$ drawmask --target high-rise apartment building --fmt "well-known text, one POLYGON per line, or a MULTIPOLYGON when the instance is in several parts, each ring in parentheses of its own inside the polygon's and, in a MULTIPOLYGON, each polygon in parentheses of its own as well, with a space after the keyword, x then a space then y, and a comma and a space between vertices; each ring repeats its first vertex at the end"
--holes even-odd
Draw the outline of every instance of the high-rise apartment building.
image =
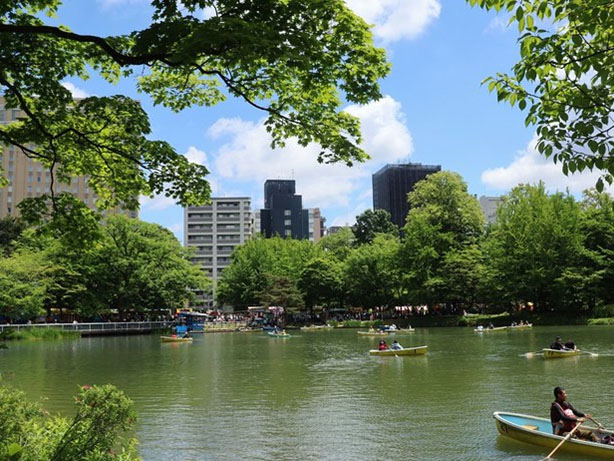
POLYGON ((264 185, 265 207, 260 211, 261 233, 267 238, 278 235, 285 238, 304 239, 309 239, 309 211, 302 209, 302 196, 295 194, 295 180, 267 180, 264 185))
POLYGON ((196 253, 192 260, 213 280, 213 293, 196 292, 196 307, 212 307, 215 299, 215 285, 222 273, 223 269, 230 265, 232 254, 236 247, 244 243, 251 237, 252 229, 251 198, 246 197, 227 197, 223 198, 213 198, 210 205, 184 208, 184 246, 195 248, 196 253))
POLYGON ((498 196, 480 196, 479 201, 482 211, 488 224, 496 222, 497 218, 497 210, 499 205, 502 201, 502 198, 498 196))
POLYGON ((424 165, 417 163, 410 163, 408 164, 388 164, 372 175, 373 191, 373 204, 374 210, 383 209, 389 212, 391 216, 391 221, 400 228, 404 226, 406 222, 406 218, 410 208, 410 204, 407 197, 416 183, 430 174, 441 171, 441 165, 424 165))
MULTIPOLYGON (((56 194, 67 192, 72 194, 82 201, 91 209, 96 209, 96 196, 88 185, 87 176, 72 177, 69 183, 58 183, 57 176, 52 186, 50 170, 39 162, 26 157, 20 149, 14 146, 0 146, 0 164, 2 168, 2 174, 9 182, 8 186, 0 189, 0 218, 10 215, 16 216, 19 214, 17 206, 23 199, 31 197, 38 197, 53 190, 56 194)), ((26 116, 20 109, 5 109, 3 98, 0 98, 0 124, 5 125, 13 121, 26 116)), ((134 218, 138 217, 138 211, 116 209, 107 212, 112 213, 121 213, 134 218)))

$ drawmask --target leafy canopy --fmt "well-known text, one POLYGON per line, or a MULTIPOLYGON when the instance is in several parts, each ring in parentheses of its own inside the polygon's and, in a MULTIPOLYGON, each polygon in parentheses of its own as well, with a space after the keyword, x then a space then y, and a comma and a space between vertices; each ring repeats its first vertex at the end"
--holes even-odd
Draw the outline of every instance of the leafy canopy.
POLYGON ((490 91, 496 91, 498 99, 527 110, 526 125, 536 125, 539 138, 537 148, 540 153, 561 163, 564 174, 596 168, 602 171, 596 185, 598 191, 603 190, 604 180, 611 184, 614 178, 614 119, 612 115, 614 104, 614 48, 611 43, 614 32, 614 3, 601 0, 466 0, 472 5, 477 5, 485 9, 512 12, 510 23, 516 23, 519 31, 520 61, 513 66, 511 74, 500 74, 486 79, 490 91))
MULTIPOLYGON (((56 180, 66 182, 70 176, 88 175, 101 207, 138 207, 138 196, 164 193, 183 205, 202 204, 211 195, 205 167, 191 163, 166 142, 148 139, 151 129, 148 118, 138 102, 121 95, 75 100, 61 82, 69 77, 86 79, 95 73, 112 83, 137 73, 138 90, 151 96, 154 102, 177 112, 192 105, 212 106, 233 95, 267 114, 266 124, 274 146, 282 146, 287 138, 295 137, 302 146, 312 142, 321 145, 318 161, 352 163, 369 157, 359 146, 361 140, 358 119, 339 109, 343 100, 361 105, 381 98, 378 81, 390 71, 383 50, 373 47, 370 27, 339 0, 260 0, 256 2, 232 0, 152 0, 153 16, 149 27, 122 35, 102 37, 74 32, 64 26, 49 25, 43 18, 57 14, 61 0, 19 0, 0 2, 0 86, 7 108, 21 108, 28 116, 0 128, 0 143, 18 147, 26 156, 42 162, 56 180), (204 8, 212 15, 203 15, 204 8)), ((54 193, 37 201, 55 205, 54 193)), ((41 210, 30 202, 24 206, 41 210)))

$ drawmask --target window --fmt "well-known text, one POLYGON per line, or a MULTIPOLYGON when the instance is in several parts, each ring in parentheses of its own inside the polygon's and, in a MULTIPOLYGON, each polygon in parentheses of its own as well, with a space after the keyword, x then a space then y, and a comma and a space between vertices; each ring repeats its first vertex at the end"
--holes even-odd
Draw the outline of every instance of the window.
POLYGON ((292 233, 291 229, 286 229, 285 232, 285 234, 287 237, 292 235, 292 233))
POLYGON ((284 225, 287 226, 291 226, 291 222, 292 224, 291 220, 287 219, 285 220, 284 221, 284 225))
POLYGON ((285 209, 284 212, 284 216, 291 216, 291 210, 289 209, 285 209))
POLYGON ((19 115, 19 110, 17 109, 12 109, 11 112, 11 120, 16 120, 19 115))

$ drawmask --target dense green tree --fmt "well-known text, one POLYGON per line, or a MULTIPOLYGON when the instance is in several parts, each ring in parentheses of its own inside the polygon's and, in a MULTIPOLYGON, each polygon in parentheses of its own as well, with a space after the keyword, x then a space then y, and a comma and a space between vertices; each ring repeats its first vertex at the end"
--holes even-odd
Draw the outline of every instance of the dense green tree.
POLYGON ((14 216, 7 216, 0 219, 0 256, 3 254, 8 256, 14 250, 14 243, 25 229, 26 225, 24 221, 14 216))
POLYGON ((286 311, 288 307, 301 309, 304 305, 304 293, 298 288, 296 279, 280 275, 267 274, 264 278, 265 286, 257 295, 260 304, 267 307, 274 306, 282 306, 286 311))
POLYGON ((506 196, 499 210, 496 224, 492 227, 484 244, 485 260, 490 282, 500 288, 503 302, 514 303, 530 301, 535 303, 537 309, 552 309, 560 307, 567 302, 564 295, 567 283, 564 276, 567 269, 577 265, 583 250, 583 238, 580 231, 581 219, 581 211, 579 205, 571 195, 559 193, 548 195, 542 182, 538 186, 521 185, 516 187, 506 196))
POLYGON ((297 287, 304 293, 305 303, 310 309, 316 305, 330 306, 335 304, 340 305, 344 296, 343 289, 343 273, 341 263, 334 258, 335 257, 317 257, 307 262, 304 268, 301 272, 297 287))
POLYGON ((122 435, 132 427, 136 418, 132 408, 132 402, 120 391, 111 385, 82 387, 76 400, 77 411, 72 420, 59 416, 52 416, 38 405, 28 402, 24 393, 0 384, 0 460, 40 461, 127 461, 140 459, 136 452, 136 441, 132 439, 125 440, 122 435))
POLYGON ((121 313, 128 310, 141 312, 151 309, 173 309, 182 307, 193 295, 191 289, 205 289, 210 283, 199 268, 190 262, 191 253, 181 245, 171 232, 159 225, 132 219, 119 215, 108 218, 103 230, 103 237, 96 245, 88 259, 88 263, 95 268, 92 275, 97 286, 97 296, 104 300, 105 305, 121 313))
POLYGON ((355 306, 362 306, 368 308, 372 308, 380 306, 394 306, 402 296, 402 286, 398 260, 400 245, 398 237, 388 234, 377 234, 371 244, 362 245, 354 250, 348 257, 345 262, 344 278, 349 300, 355 306))
POLYGON ((392 223, 390 213, 382 209, 373 211, 369 209, 356 217, 356 223, 352 228, 354 235, 356 245, 361 245, 371 243, 377 233, 389 234, 394 236, 398 236, 399 230, 396 225, 392 223))
POLYGON ((537 148, 540 153, 562 164, 564 173, 596 168, 603 172, 595 187, 600 191, 604 188, 602 178, 612 183, 614 171, 614 120, 611 115, 614 104, 614 48, 611 43, 614 32, 614 10, 610 1, 596 0, 466 0, 471 4, 490 10, 511 12, 510 22, 518 26, 519 33, 520 61, 513 66, 511 75, 499 74, 486 80, 491 91, 495 91, 498 98, 527 111, 525 122, 529 125, 536 125, 539 138, 537 148))
POLYGON ((327 235, 323 237, 318 241, 317 246, 321 248, 325 253, 330 254, 340 261, 344 261, 350 253, 354 245, 354 235, 352 229, 348 227, 343 227, 336 232, 337 233, 327 235))
POLYGON ((466 283, 475 288, 476 273, 471 271, 478 271, 479 266, 472 263, 480 259, 476 246, 484 231, 484 217, 477 199, 468 193, 466 184, 457 173, 443 171, 431 175, 416 184, 415 188, 409 195, 411 207, 404 230, 400 262, 410 301, 414 303, 432 303, 456 300, 466 302, 475 296, 469 291, 459 298, 459 284, 466 283), (454 266, 463 266, 463 280, 459 276, 451 277, 454 266))
POLYGON ((9 257, 0 257, 0 315, 12 320, 26 320, 42 314, 48 288, 51 283, 49 275, 49 264, 41 259, 39 253, 24 250, 15 252, 9 257))
POLYGON ((231 265, 224 269, 221 279, 218 281, 216 293, 218 303, 230 305, 236 308, 244 308, 250 305, 258 305, 261 301, 260 296, 270 286, 267 277, 283 277, 292 281, 295 285, 306 263, 317 255, 321 250, 311 242, 305 240, 285 239, 278 237, 267 239, 261 237, 253 239, 238 247, 233 252, 231 265))
MULTIPOLYGON (((369 26, 340 0, 268 0, 253 2, 234 0, 151 0, 153 16, 149 27, 121 35, 97 36, 76 32, 47 17, 62 13, 60 0, 17 0, 0 4, 0 88, 7 108, 21 108, 28 117, 0 127, 0 142, 18 147, 26 156, 43 162, 55 181, 66 181, 73 175, 88 175, 90 188, 99 196, 99 207, 121 206, 136 208, 139 195, 163 193, 183 204, 201 204, 210 197, 206 167, 192 164, 164 141, 151 140, 149 119, 138 102, 121 95, 75 100, 61 82, 70 77, 86 79, 94 73, 112 83, 137 74, 138 90, 151 96, 154 102, 177 112, 192 105, 212 106, 232 96, 267 114, 266 124, 274 146, 282 146, 287 138, 295 137, 301 145, 320 144, 319 162, 344 162, 348 164, 368 158, 360 146, 359 119, 341 110, 342 101, 364 104, 381 98, 378 81, 390 71, 383 49, 374 48, 369 26)), ((24 210, 42 212, 48 201, 57 213, 57 197, 53 195, 24 201, 24 210)))

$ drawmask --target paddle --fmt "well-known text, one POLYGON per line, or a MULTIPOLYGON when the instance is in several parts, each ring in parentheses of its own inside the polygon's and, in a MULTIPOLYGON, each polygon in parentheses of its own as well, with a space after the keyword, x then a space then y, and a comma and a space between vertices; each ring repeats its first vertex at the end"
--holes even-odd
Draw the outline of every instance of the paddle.
POLYGON ((583 354, 587 354, 593 357, 596 357, 600 354, 592 352, 583 350, 581 350, 580 353, 583 354))
POLYGON ((536 356, 534 355, 541 355, 542 353, 542 351, 538 351, 536 352, 528 352, 524 354, 520 354, 520 356, 523 356, 527 358, 532 358, 536 356))
POLYGON ((587 418, 590 419, 593 423, 597 425, 599 429, 604 429, 604 426, 593 418, 591 417, 587 418))
POLYGON ((559 448, 568 440, 569 440, 576 430, 580 427, 582 423, 578 423, 564 438, 546 457, 539 461, 542 461, 550 459, 559 448))

